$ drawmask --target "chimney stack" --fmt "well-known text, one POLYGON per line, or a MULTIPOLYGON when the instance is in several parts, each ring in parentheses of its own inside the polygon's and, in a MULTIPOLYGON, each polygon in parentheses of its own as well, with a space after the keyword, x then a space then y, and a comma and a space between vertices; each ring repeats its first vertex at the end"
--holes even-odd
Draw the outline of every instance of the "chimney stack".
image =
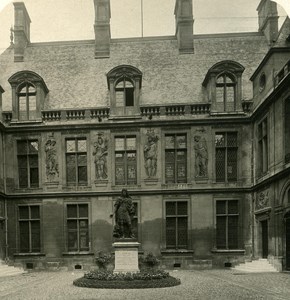
POLYGON ((278 18, 277 5, 275 2, 268 0, 261 0, 261 1, 257 9, 258 13, 259 21, 259 31, 263 32, 270 46, 274 44, 277 38, 278 34, 278 18))
POLYGON ((14 61, 17 62, 22 62, 24 58, 24 53, 25 49, 30 42, 30 25, 31 21, 27 11, 24 3, 22 2, 14 2, 14 14, 15 18, 14 31, 14 61))
POLYGON ((95 32, 95 58, 108 58, 110 55, 110 41, 111 37, 110 28, 110 20, 111 16, 110 7, 110 0, 94 0, 95 12, 95 22, 94 26, 95 32))
POLYGON ((180 53, 192 53, 194 52, 193 43, 193 25, 194 19, 193 21, 192 4, 192 0, 176 0, 175 8, 174 15, 175 13, 176 25, 176 33, 175 33, 177 38, 179 50, 180 53))

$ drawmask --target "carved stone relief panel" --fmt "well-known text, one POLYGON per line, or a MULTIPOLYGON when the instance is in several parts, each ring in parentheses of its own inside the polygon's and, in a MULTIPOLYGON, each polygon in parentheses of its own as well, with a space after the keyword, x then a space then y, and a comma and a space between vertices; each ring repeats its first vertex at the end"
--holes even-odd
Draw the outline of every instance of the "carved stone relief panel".
POLYGON ((46 172, 46 177, 48 182, 53 182, 58 180, 59 174, 59 166, 57 156, 57 152, 56 141, 54 137, 53 133, 50 133, 45 143, 45 152, 46 172))
POLYGON ((256 204, 256 210, 259 210, 264 208, 269 207, 270 203, 269 202, 269 190, 267 190, 257 193, 256 204))
POLYGON ((105 136, 103 132, 98 132, 97 136, 93 145, 94 147, 93 154, 94 158, 95 170, 95 176, 97 181, 106 180, 108 177, 108 168, 107 164, 108 148, 108 140, 105 136))
POLYGON ((207 143, 205 137, 204 138, 205 133, 205 129, 201 127, 201 129, 196 130, 196 132, 193 139, 194 141, 195 161, 195 176, 197 179, 200 178, 207 178, 208 176, 208 152, 207 143))
POLYGON ((154 129, 149 129, 146 134, 147 138, 146 142, 144 146, 144 165, 147 177, 149 178, 153 178, 156 176, 157 168, 157 155, 158 143, 159 137, 155 133, 154 129))

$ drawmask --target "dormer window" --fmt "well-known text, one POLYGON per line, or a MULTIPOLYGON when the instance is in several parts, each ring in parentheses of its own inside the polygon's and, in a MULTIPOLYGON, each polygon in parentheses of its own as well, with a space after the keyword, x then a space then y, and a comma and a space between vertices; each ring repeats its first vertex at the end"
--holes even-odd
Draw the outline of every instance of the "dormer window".
POLYGON ((48 92, 48 89, 43 79, 37 74, 33 72, 29 71, 22 71, 17 73, 10 77, 8 81, 11 85, 12 89, 12 122, 25 121, 41 121, 41 109, 43 109, 45 98, 48 92))
POLYGON ((35 120, 36 118, 36 90, 35 86, 30 83, 24 83, 23 85, 19 87, 19 92, 17 92, 18 103, 19 107, 19 120, 23 121, 26 120, 35 120))
POLYGON ((212 105, 211 109, 212 113, 219 112, 237 112, 242 111, 242 102, 241 104, 242 96, 241 78, 244 68, 241 64, 233 61, 223 61, 216 64, 210 68, 202 84, 205 88, 207 92, 209 101, 212 105))
POLYGON ((140 113, 139 105, 140 99, 140 91, 141 87, 142 73, 136 67, 126 65, 122 65, 117 67, 113 69, 107 74, 108 86, 110 93, 110 99, 111 111, 113 116, 138 116, 140 113))

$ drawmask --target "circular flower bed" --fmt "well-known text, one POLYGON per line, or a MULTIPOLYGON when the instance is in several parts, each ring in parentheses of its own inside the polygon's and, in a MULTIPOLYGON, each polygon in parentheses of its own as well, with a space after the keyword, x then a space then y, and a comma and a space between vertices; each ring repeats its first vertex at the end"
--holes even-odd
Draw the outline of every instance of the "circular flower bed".
POLYGON ((162 270, 146 271, 142 271, 139 273, 113 273, 112 271, 102 270, 95 271, 91 271, 87 273, 81 278, 74 281, 73 283, 75 286, 93 288, 123 289, 153 288, 170 287, 175 286, 180 284, 180 280, 173 277, 169 275, 169 273, 162 270))

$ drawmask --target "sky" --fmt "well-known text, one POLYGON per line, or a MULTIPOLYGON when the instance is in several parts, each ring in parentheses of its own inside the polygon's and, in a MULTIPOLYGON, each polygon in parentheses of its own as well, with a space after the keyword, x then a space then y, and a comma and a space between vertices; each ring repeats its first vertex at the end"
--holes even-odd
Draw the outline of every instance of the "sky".
MULTIPOLYGON (((93 26, 95 17, 93 0, 22 0, 25 4, 31 19, 31 42, 94 39, 94 30, 93 26)), ((261 0, 193 0, 194 34, 222 33, 231 32, 248 32, 257 31, 258 27, 258 21, 256 8, 261 0)), ((111 0, 111 38, 138 37, 142 36, 141 27, 141 4, 142 0, 111 0)), ((174 12, 175 0, 143 0, 143 36, 163 36, 175 34, 175 23, 174 12)), ((0 53, 10 45, 10 28, 14 23, 14 8, 11 0, 0 0, 0 53)), ((280 21, 280 23, 285 19, 286 13, 279 4, 279 14, 283 16, 280 21)), ((277 0, 281 2, 285 1, 290 3, 290 0, 277 0)))

